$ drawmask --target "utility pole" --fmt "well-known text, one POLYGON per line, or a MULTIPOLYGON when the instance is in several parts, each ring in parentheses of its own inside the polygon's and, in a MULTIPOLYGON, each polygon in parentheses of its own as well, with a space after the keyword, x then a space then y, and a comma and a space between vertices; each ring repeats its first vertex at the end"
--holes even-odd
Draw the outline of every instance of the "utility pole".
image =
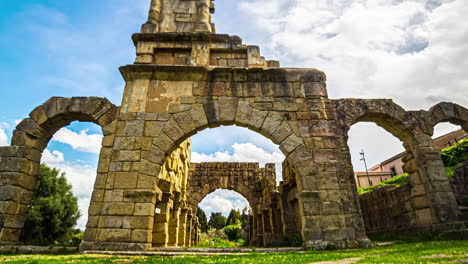
POLYGON ((372 186, 372 184, 370 180, 370 176, 369 175, 367 166, 365 156, 364 150, 361 150, 360 154, 362 158, 359 160, 363 161, 365 166, 367 178, 368 180, 368 185, 371 186, 372 186))

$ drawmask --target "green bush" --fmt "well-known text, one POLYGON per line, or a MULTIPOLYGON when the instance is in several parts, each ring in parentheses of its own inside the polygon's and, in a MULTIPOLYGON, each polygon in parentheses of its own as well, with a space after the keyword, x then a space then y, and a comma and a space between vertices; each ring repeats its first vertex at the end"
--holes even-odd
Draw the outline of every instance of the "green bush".
POLYGON ((227 237, 230 241, 236 241, 240 239, 241 238, 241 234, 242 226, 238 224, 234 225, 230 225, 226 227, 225 227, 224 231, 227 237))
POLYGON ((465 162, 468 158, 468 139, 467 141, 466 139, 461 141, 450 147, 446 148, 441 151, 441 157, 445 167, 453 167, 465 162))
POLYGON ((282 244, 281 245, 281 246, 286 247, 301 247, 303 243, 302 237, 300 233, 294 233, 290 234, 284 235, 282 244))

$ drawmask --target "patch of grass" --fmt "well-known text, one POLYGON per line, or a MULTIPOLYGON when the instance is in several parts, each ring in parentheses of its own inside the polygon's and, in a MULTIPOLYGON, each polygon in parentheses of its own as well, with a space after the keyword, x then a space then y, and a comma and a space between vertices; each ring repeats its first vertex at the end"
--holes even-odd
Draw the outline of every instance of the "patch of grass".
POLYGON ((392 185, 393 186, 398 187, 400 186, 408 183, 408 179, 409 175, 405 173, 405 174, 400 175, 396 176, 391 179, 380 182, 378 185, 372 186, 367 187, 363 188, 358 187, 358 195, 373 191, 374 190, 381 187, 386 186, 392 185))
POLYGON ((462 260, 468 259, 468 241, 438 241, 436 242, 414 243, 404 243, 378 247, 370 249, 326 251, 311 251, 304 254, 298 253, 271 253, 267 254, 255 253, 244 255, 240 255, 228 256, 224 255, 208 256, 187 256, 167 257, 159 256, 145 257, 82 255, 55 256, 51 255, 18 255, 0 256, 0 263, 11 264, 20 264, 71 263, 153 263, 176 264, 194 263, 198 264, 211 263, 221 263, 246 264, 250 263, 261 264, 273 263, 288 264, 302 264, 323 261, 336 261, 349 258, 363 258, 356 263, 453 263, 462 260))
POLYGON ((201 248, 227 248, 238 247, 242 246, 245 241, 244 240, 234 241, 230 241, 226 239, 218 238, 211 238, 203 241, 196 246, 196 247, 201 248))
POLYGON ((445 240, 445 234, 441 233, 425 232, 418 232, 420 233, 405 234, 401 233, 399 234, 394 234, 390 233, 373 235, 368 235, 370 240, 376 242, 384 242, 391 241, 397 243, 413 243, 428 242, 441 241, 445 240))

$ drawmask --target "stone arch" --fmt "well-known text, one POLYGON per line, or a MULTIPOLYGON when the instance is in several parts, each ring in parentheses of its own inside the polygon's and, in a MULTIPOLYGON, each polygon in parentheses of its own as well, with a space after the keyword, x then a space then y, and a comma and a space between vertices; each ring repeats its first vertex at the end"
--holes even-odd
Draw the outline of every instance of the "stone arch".
MULTIPOLYGON (((468 134, 468 110, 464 107, 454 103, 448 102, 442 102, 437 104, 430 108, 428 112, 431 114, 431 118, 427 118, 432 128, 433 128, 438 124, 444 122, 449 122, 455 125, 460 125, 468 134)), ((432 129, 431 134, 432 136, 433 131, 432 129)))
POLYGON ((75 97, 71 98, 53 97, 32 111, 29 117, 19 123, 13 133, 11 146, 0 148, 1 171, 2 181, 0 187, 2 195, 0 201, 3 205, 0 214, 0 243, 13 243, 18 241, 21 228, 23 227, 27 210, 36 181, 36 176, 38 172, 42 153, 55 132, 75 121, 91 122, 101 126, 104 135, 101 152, 101 158, 99 164, 97 182, 99 178, 99 174, 107 162, 106 153, 110 153, 113 142, 113 135, 115 128, 115 121, 118 115, 118 108, 105 98, 91 97, 75 97))
POLYGON ((259 205, 261 197, 261 181, 264 175, 264 173, 269 167, 274 169, 274 164, 270 164, 265 168, 259 168, 258 163, 223 163, 213 162, 211 163, 204 163, 192 164, 190 175, 189 174, 190 182, 187 191, 187 203, 194 209, 196 209, 199 203, 209 194, 219 189, 225 189, 237 192, 246 198, 252 208, 256 208, 259 205), (228 174, 220 173, 220 171, 231 172, 228 174), (258 173, 259 169, 263 172, 258 173))
POLYGON ((451 221, 456 220, 458 211, 453 193, 450 188, 438 150, 434 147, 431 137, 424 132, 426 127, 422 125, 419 112, 408 112, 391 100, 383 99, 342 99, 333 101, 337 114, 337 122, 347 142, 347 133, 352 125, 359 122, 373 122, 380 126, 402 141, 407 152, 403 159, 404 163, 403 170, 410 175, 409 182, 411 187, 410 200, 411 213, 407 220, 408 224, 407 228, 434 229, 440 228, 440 224, 451 221))

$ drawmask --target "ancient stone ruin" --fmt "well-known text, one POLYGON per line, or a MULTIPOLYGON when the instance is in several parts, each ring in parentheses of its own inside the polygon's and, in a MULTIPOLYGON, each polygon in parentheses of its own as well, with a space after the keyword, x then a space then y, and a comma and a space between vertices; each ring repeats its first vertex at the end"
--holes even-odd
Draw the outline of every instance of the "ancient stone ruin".
MULTIPOLYGON (((82 250, 148 250, 154 247, 191 246, 198 243, 197 204, 209 193, 219 188, 231 189, 245 195, 252 208, 250 238, 253 245, 263 246, 278 245, 285 235, 299 233, 308 248, 354 248, 370 246, 356 190, 347 138, 350 127, 357 122, 374 122, 404 142, 406 151, 404 171, 410 174, 407 190, 400 200, 406 205, 401 221, 395 221, 407 230, 444 230, 458 221, 461 214, 438 152, 431 139, 434 126, 441 122, 451 122, 468 130, 468 109, 452 103, 441 103, 428 110, 407 111, 389 99, 328 99, 325 73, 314 69, 281 69, 278 62, 261 57, 259 47, 244 45, 239 37, 217 34, 210 13, 214 12, 214 2, 209 0, 153 0, 148 22, 142 26, 141 32, 132 36, 137 55, 134 64, 119 68, 126 83, 120 108, 104 98, 66 98, 54 97, 35 109, 15 129, 11 146, 0 148, 0 242, 6 244, 17 243, 23 225, 43 150, 56 131, 74 121, 92 122, 100 126, 104 135, 82 250), (253 163, 212 163, 190 164, 190 137, 201 130, 222 126, 234 125, 246 127, 263 135, 279 146, 286 158, 283 164, 283 181, 277 187, 274 165, 267 164, 264 169, 253 163)), ((402 229, 396 224, 375 229, 402 229)), ((379 203, 391 210, 391 203, 379 203)), ((384 214, 385 208, 373 211, 384 214)))

